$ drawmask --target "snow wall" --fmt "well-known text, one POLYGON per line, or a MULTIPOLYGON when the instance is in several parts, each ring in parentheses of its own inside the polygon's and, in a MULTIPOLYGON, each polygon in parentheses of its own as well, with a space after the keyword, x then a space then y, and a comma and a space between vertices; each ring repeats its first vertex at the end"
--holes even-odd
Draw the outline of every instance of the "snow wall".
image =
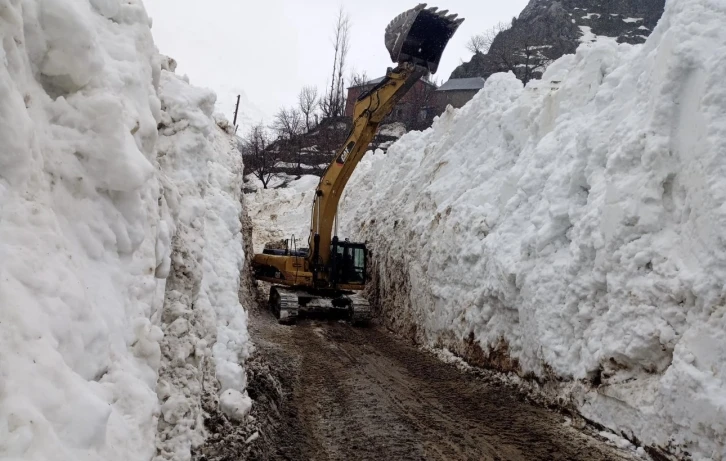
POLYGON ((249 408, 243 363, 248 351, 246 314, 236 296, 244 261, 240 231, 241 161, 224 120, 213 121, 214 94, 195 88, 173 74, 171 61, 160 58, 152 40, 149 18, 139 0, 0 0, 0 305, 0 458, 11 460, 107 460, 190 459, 190 450, 203 440, 200 400, 203 393, 230 417, 240 419, 249 408))
POLYGON ((609 39, 585 46, 551 65, 542 79, 524 87, 510 74, 496 74, 466 107, 445 112, 430 130, 407 134, 384 155, 369 155, 354 174, 341 207, 343 235, 368 242, 373 252, 373 277, 370 292, 388 326, 427 345, 445 347, 479 365, 536 378, 588 418, 641 443, 677 453, 689 452, 697 459, 724 459, 726 455, 726 90, 726 2, 710 0, 669 0, 662 21, 644 45, 618 45, 609 39))

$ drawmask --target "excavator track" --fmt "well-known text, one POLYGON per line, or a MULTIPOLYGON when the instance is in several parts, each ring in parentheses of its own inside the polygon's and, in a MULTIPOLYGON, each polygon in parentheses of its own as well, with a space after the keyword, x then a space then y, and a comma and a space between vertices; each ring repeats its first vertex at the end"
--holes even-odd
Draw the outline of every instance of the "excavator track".
POLYGON ((371 319, 371 309, 367 300, 363 297, 357 294, 347 296, 351 301, 352 314, 350 320, 354 326, 362 326, 368 324, 371 319))
POLYGON ((282 286, 273 286, 270 290, 269 306, 280 324, 292 325, 296 322, 301 313, 329 313, 338 312, 338 316, 348 311, 347 319, 354 325, 359 326, 367 325, 371 318, 371 309, 367 299, 357 294, 342 295, 344 303, 340 303, 341 298, 336 298, 337 302, 332 298, 317 296, 295 289, 282 286))
POLYGON ((270 289, 270 307, 277 318, 280 324, 293 324, 297 321, 299 310, 298 296, 296 291, 279 286, 275 286, 270 289))

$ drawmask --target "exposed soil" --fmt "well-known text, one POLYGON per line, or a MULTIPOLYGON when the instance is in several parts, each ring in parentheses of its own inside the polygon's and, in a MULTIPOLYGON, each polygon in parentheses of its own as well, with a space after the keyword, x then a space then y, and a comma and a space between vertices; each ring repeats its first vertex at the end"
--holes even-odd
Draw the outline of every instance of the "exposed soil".
MULTIPOLYGON (((634 459, 630 453, 618 450, 568 425, 565 417, 528 401, 518 390, 499 381, 475 376, 443 362, 379 327, 355 328, 343 322, 304 319, 294 326, 280 326, 268 311, 250 311, 250 330, 257 349, 255 357, 248 365, 250 376, 249 391, 256 403, 252 416, 259 435, 252 443, 230 433, 231 427, 221 425, 214 437, 218 451, 208 459, 339 460, 618 460, 634 459), (236 439, 236 444, 226 445, 226 438, 236 439)), ((251 432, 248 424, 245 437, 251 432)))

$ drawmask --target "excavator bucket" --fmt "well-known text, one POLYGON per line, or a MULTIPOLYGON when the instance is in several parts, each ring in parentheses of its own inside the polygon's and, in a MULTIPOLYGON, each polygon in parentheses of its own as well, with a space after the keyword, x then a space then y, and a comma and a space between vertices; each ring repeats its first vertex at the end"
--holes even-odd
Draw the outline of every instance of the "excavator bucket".
POLYGON ((392 60, 397 63, 411 62, 426 67, 432 74, 436 72, 443 52, 448 42, 464 19, 458 18, 456 14, 447 15, 448 10, 437 11, 436 7, 426 8, 426 4, 419 4, 418 6, 399 15, 387 26, 385 34, 385 43, 392 60))

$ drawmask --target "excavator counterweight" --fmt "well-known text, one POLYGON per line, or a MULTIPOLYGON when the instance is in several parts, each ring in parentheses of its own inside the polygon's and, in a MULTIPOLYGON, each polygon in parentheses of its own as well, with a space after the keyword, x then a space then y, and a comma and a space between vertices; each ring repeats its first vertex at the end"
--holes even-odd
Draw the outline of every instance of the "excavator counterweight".
POLYGON ((333 225, 338 209, 338 204, 349 178, 364 155, 380 124, 407 92, 423 76, 436 72, 444 49, 463 20, 431 7, 421 4, 395 18, 386 28, 385 43, 392 59, 398 66, 389 70, 383 80, 357 99, 353 113, 353 125, 345 142, 325 171, 318 184, 312 208, 309 248, 303 250, 270 248, 254 256, 252 264, 256 279, 273 283, 270 292, 270 306, 280 323, 294 323, 301 312, 336 312, 344 314, 354 324, 367 323, 371 310, 367 301, 358 292, 365 288, 368 251, 365 244, 339 240, 333 233, 333 225))

